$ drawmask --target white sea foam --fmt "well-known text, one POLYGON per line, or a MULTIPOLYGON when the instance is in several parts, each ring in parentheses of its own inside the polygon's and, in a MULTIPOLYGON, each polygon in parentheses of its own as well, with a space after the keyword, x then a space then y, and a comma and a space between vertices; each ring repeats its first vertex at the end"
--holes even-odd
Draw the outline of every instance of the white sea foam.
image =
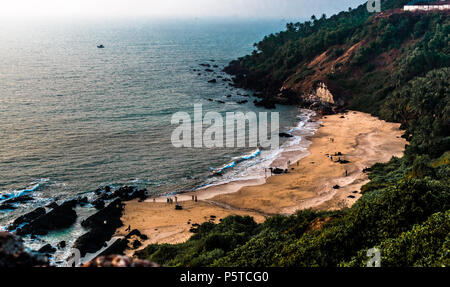
POLYGON ((195 189, 203 189, 212 186, 220 185, 231 182, 236 181, 260 179, 266 177, 266 170, 271 167, 287 168, 289 162, 293 163, 308 155, 308 148, 311 143, 306 137, 311 136, 317 131, 319 124, 310 120, 316 113, 309 110, 301 110, 301 114, 297 118, 301 120, 297 125, 289 130, 288 133, 294 136, 285 142, 277 149, 273 150, 260 150, 254 151, 249 155, 245 155, 241 157, 234 158, 231 162, 218 169, 211 169, 215 173, 222 176, 209 179, 205 184, 198 187, 195 189))

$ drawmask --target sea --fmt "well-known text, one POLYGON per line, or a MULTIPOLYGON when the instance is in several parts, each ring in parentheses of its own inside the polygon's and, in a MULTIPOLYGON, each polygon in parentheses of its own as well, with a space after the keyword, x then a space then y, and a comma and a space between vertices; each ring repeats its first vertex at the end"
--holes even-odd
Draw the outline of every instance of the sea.
MULTIPOLYGON (((91 196, 97 188, 107 185, 114 187, 129 185, 147 189, 150 196, 172 194, 231 181, 261 176, 260 171, 269 166, 284 150, 305 151, 307 147, 306 135, 313 134, 317 127, 309 123, 314 112, 291 106, 277 105, 277 109, 268 111, 253 104, 253 93, 230 85, 230 76, 221 71, 230 61, 252 53, 254 45, 266 35, 283 30, 286 20, 196 19, 122 19, 76 21, 64 20, 33 23, 0 23, 0 202, 12 197, 26 194, 32 196, 34 200, 15 206, 14 210, 0 210, 0 226, 4 227, 14 219, 40 206, 44 206, 56 200, 62 201, 82 195, 91 196), (192 148, 175 148, 171 141, 171 135, 176 126, 171 124, 171 117, 178 112, 193 113, 194 104, 202 104, 204 113, 214 111, 224 115, 228 112, 279 112, 279 132, 290 132, 294 137, 281 140, 279 149, 261 150, 256 147, 192 148), (212 176, 215 170, 220 170, 223 176, 212 176), (217 83, 208 83, 212 79, 217 79, 217 83), (203 64, 209 64, 209 73, 203 64)), ((27 240, 27 246, 35 249, 47 242, 54 244, 62 240, 69 242, 84 232, 78 222, 73 228, 44 236, 37 241, 27 240)), ((80 220, 91 213, 93 209, 77 210, 80 220)))

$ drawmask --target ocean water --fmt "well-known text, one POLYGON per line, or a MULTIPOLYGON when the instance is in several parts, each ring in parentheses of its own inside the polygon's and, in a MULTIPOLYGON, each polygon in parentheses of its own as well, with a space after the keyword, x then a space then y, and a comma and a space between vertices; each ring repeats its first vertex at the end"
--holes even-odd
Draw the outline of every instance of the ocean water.
MULTIPOLYGON (((267 111, 252 104, 253 99, 240 96, 251 92, 234 88, 220 79, 216 85, 207 82, 217 76, 228 78, 221 70, 229 61, 252 52, 254 43, 268 34, 281 30, 284 25, 283 21, 189 20, 135 20, 131 21, 81 22, 67 22, 14 25, 1 24, 0 37, 0 197, 28 193, 34 197, 33 201, 19 206, 15 211, 0 211, 0 226, 6 224, 17 216, 56 199, 62 200, 81 194, 90 193, 101 185, 117 186, 127 184, 147 188, 152 195, 184 191, 204 185, 251 176, 250 168, 274 159, 279 151, 256 152, 254 148, 226 148, 216 149, 174 148, 170 140, 174 127, 169 123, 173 114, 180 111, 193 113, 193 103, 202 103, 204 111, 230 112, 267 111), (227 166, 237 158, 253 154, 248 159, 233 166, 221 178, 211 177, 211 170, 227 166), (202 63, 217 65, 213 73, 205 72, 202 63), (208 101, 209 99, 224 100, 225 104, 208 101), (250 100, 247 104, 239 105, 235 101, 250 100), (96 48, 103 43, 104 49, 96 48)), ((295 107, 278 106, 276 111, 280 112, 280 131, 287 131, 305 125, 310 114, 295 107)), ((298 136, 283 145, 292 146, 293 140, 301 141, 302 137, 298 136)))

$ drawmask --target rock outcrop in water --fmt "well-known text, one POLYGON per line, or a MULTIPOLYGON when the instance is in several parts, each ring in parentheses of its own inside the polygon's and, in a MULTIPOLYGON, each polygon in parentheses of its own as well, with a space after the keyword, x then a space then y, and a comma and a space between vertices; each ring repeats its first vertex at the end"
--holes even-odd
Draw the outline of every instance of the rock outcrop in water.
MULTIPOLYGON (((77 200, 71 200, 65 202, 58 206, 55 206, 52 210, 42 215, 42 209, 38 209, 32 212, 32 214, 26 214, 27 218, 34 218, 22 227, 18 228, 15 233, 18 235, 25 235, 29 234, 36 235, 46 235, 50 231, 68 228, 73 224, 74 224, 77 218, 77 214, 73 208, 77 205, 77 200)), ((24 222, 24 218, 18 218, 19 222, 24 222)), ((18 222, 14 221, 12 226, 16 226, 18 222)))
MULTIPOLYGON (((124 186, 113 191, 108 185, 103 188, 95 191, 96 197, 91 201, 85 196, 66 201, 59 205, 55 201, 44 207, 39 207, 30 212, 15 219, 6 229, 20 236, 31 235, 32 239, 36 239, 40 235, 45 235, 52 231, 65 229, 70 227, 76 222, 77 214, 74 208, 77 206, 84 207, 90 203, 98 209, 98 212, 82 221, 82 226, 89 231, 77 239, 73 247, 78 248, 83 256, 87 253, 94 253, 104 247, 106 242, 110 240, 117 229, 122 225, 121 218, 123 210, 123 201, 127 201, 135 199, 142 201, 147 198, 147 190, 128 186, 124 186), (106 206, 106 202, 111 202, 106 206)), ((122 253, 128 246, 131 236, 147 240, 138 230, 133 230, 130 235, 120 241, 116 242, 106 250, 104 255, 122 253)), ((53 254, 57 248, 45 243, 39 251, 47 255, 53 254)), ((57 247, 61 249, 66 247, 66 242, 61 242, 57 247)))
POLYGON ((90 229, 89 231, 77 239, 74 245, 80 252, 83 257, 87 253, 93 253, 99 250, 104 246, 105 242, 109 241, 117 229, 123 225, 121 218, 124 206, 120 198, 118 198, 112 202, 106 207, 95 214, 82 221, 81 225, 85 228, 90 229))

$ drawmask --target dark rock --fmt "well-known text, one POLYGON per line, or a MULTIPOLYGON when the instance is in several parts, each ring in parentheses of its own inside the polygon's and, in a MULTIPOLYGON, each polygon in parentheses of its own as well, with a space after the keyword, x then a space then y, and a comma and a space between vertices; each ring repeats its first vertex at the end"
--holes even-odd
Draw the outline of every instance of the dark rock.
POLYGON ((46 254, 52 254, 56 252, 56 248, 55 248, 49 244, 47 244, 45 245, 38 250, 39 253, 46 254))
POLYGON ((276 107, 275 103, 269 100, 264 99, 260 101, 256 100, 254 102, 255 106, 267 108, 265 109, 275 109, 276 107))
POLYGON ((347 197, 353 199, 356 197, 352 195, 351 195, 347 197))
POLYGON ((66 242, 64 241, 62 241, 57 244, 58 249, 62 249, 66 247, 66 242))
POLYGON ((70 227, 76 221, 77 215, 73 208, 76 206, 77 202, 76 200, 71 200, 63 203, 60 206, 56 207, 47 213, 40 216, 24 226, 16 230, 16 234, 21 235, 31 234, 40 235, 46 235, 48 231, 62 229, 70 227))
POLYGON ((237 104, 243 104, 248 103, 248 100, 241 100, 243 101, 238 101, 237 104))
POLYGON ((175 210, 181 210, 184 208, 182 206, 177 204, 175 207, 175 210))
POLYGON ((340 189, 340 186, 339 185, 335 185, 334 187, 333 185, 333 189, 340 189))
POLYGON ((273 174, 276 174, 277 175, 285 173, 285 170, 278 168, 274 168, 276 169, 271 169, 273 174))
POLYGON ((142 247, 142 243, 138 240, 134 240, 132 244, 133 249, 136 249, 140 247, 141 245, 142 247))
POLYGON ((88 198, 86 197, 79 197, 77 200, 77 204, 81 206, 84 206, 89 203, 88 198))
POLYGON ((82 221, 81 225, 86 228, 93 228, 102 227, 106 226, 113 225, 117 228, 123 225, 120 219, 122 215, 123 209, 123 204, 120 199, 116 199, 107 206, 95 214, 82 221))
POLYGON ((21 195, 23 196, 19 196, 8 199, 3 202, 3 204, 21 203, 24 203, 30 201, 34 199, 32 196, 28 195, 21 195))
POLYGON ((135 229, 133 230, 125 236, 126 239, 130 239, 132 236, 136 236, 140 238, 142 240, 146 240, 149 238, 146 235, 142 234, 139 230, 135 229))
POLYGON ((104 247, 105 242, 109 241, 114 232, 109 231, 108 233, 103 232, 103 230, 99 229, 94 229, 84 234, 77 239, 74 244, 74 248, 79 249, 81 256, 85 256, 87 252, 88 253, 94 253, 104 247))
POLYGON ((120 199, 116 199, 106 207, 95 214, 82 221, 81 225, 86 228, 91 229, 75 241, 74 248, 79 249, 82 256, 83 256, 87 253, 94 253, 104 246, 105 242, 109 241, 117 229, 123 225, 121 218, 123 210, 123 204, 120 199))
POLYGON ((28 267, 43 266, 41 267, 49 266, 48 260, 46 257, 39 254, 30 253, 26 252, 21 239, 8 232, 0 232, 0 267, 28 267))
POLYGON ((113 243, 106 249, 99 254, 98 256, 106 256, 110 255, 117 254, 123 255, 125 250, 128 249, 128 243, 129 243, 127 239, 123 238, 124 239, 118 239, 113 243))
POLYGON ((8 228, 9 231, 15 230, 17 228, 21 225, 32 221, 45 214, 46 213, 45 208, 41 207, 40 207, 26 214, 19 217, 13 221, 13 222, 8 228))
POLYGON ((58 207, 59 205, 55 202, 57 201, 53 201, 53 202, 47 205, 46 207, 52 209, 54 209, 58 207))
POLYGON ((105 201, 103 199, 99 198, 98 198, 92 202, 92 205, 97 209, 101 209, 105 207, 105 201))
POLYGON ((10 204, 3 204, 1 205, 0 206, 0 210, 15 210, 16 208, 16 207, 10 204))
POLYGON ((291 134, 282 132, 283 133, 279 133, 279 137, 287 138, 291 138, 294 136, 292 135, 291 134))
POLYGON ((142 200, 148 199, 147 198, 147 191, 146 189, 138 190, 136 188, 129 186, 124 186, 115 191, 109 196, 104 199, 111 199, 118 198, 124 201, 129 201, 138 198, 142 200))

